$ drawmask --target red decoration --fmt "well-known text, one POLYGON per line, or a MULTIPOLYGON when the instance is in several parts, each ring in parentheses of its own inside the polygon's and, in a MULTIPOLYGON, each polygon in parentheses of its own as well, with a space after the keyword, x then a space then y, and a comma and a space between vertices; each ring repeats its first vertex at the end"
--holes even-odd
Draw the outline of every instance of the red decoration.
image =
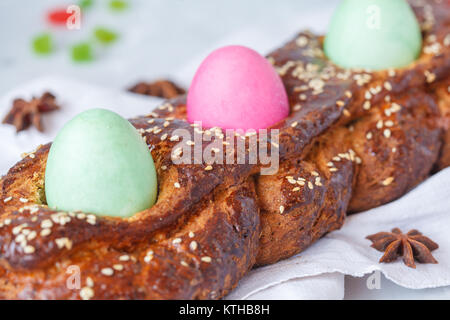
POLYGON ((54 25, 64 25, 68 22, 67 21, 72 14, 73 13, 67 13, 67 8, 58 8, 60 9, 55 9, 48 12, 47 17, 48 22, 54 25))

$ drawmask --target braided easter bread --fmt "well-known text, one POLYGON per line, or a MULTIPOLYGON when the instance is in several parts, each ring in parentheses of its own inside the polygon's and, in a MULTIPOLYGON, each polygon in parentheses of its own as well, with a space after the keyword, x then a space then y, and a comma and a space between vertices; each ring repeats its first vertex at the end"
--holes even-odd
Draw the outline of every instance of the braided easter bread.
MULTIPOLYGON (((221 129, 202 130, 186 122, 186 108, 183 98, 168 102, 149 115, 130 120, 146 139, 157 168, 159 191, 157 203, 151 208, 126 219, 100 217, 80 212, 54 212, 46 206, 43 182, 49 145, 41 147, 14 166, 0 182, 0 298, 45 299, 210 299, 223 297, 251 267, 275 262, 299 252, 328 232, 342 226, 346 212, 362 211, 396 199, 427 177, 434 168, 442 169, 450 164, 450 156, 448 79, 450 72, 450 4, 436 1, 413 1, 413 7, 423 27, 425 43, 421 57, 408 68, 378 72, 340 69, 325 58, 322 48, 322 38, 304 32, 268 57, 282 78, 289 96, 291 111, 290 116, 273 127, 280 130, 279 143, 267 142, 268 148, 279 152, 280 168, 275 175, 259 176, 260 164, 173 164, 173 147, 179 142, 174 131, 182 128, 194 135, 200 130, 221 143, 223 136, 221 129), (75 289, 68 285, 68 270, 79 269, 81 276, 80 289, 75 289)), ((208 149, 209 141, 202 144, 202 150, 208 149)), ((241 135, 232 139, 248 139, 241 135)))

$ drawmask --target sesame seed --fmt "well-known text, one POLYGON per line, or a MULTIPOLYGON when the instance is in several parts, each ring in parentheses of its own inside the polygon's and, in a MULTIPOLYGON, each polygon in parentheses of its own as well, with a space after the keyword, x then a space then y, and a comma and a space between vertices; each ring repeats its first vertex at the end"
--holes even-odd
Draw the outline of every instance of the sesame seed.
POLYGON ((384 84, 384 88, 389 91, 393 90, 392 89, 392 84, 391 86, 390 82, 385 82, 384 84))
POLYGON ((113 269, 117 271, 122 271, 124 268, 125 267, 121 264, 115 264, 114 266, 113 264, 113 269))
POLYGON ((385 129, 383 133, 386 138, 390 138, 391 137, 391 133, 390 129, 385 129))
POLYGON ((179 140, 179 136, 178 135, 175 135, 171 136, 169 140, 172 141, 178 141, 179 140))
POLYGON ((348 117, 352 116, 351 115, 351 114, 347 109, 343 109, 343 114, 348 117))
POLYGON ((314 187, 311 181, 309 181, 308 184, 308 188, 312 190, 314 187))
POLYGON ((450 47, 450 33, 449 35, 448 33, 444 39, 444 45, 448 47, 449 45, 450 47))
POLYGON ((193 251, 197 249, 198 245, 196 241, 192 241, 189 246, 192 251, 193 249, 193 251))
POLYGON ((352 96, 352 93, 349 91, 345 91, 345 95, 349 98, 353 97, 352 96))
POLYGON ((165 134, 164 134, 160 137, 161 141, 163 141, 167 139, 168 135, 166 132, 165 134))
POLYGON ((305 47, 308 43, 308 38, 304 36, 301 36, 296 39, 296 45, 299 47, 305 47))
POLYGON ((195 235, 194 232, 190 231, 188 235, 190 238, 194 238, 195 235))
POLYGON ((330 168, 329 171, 331 172, 335 172, 339 170, 336 168, 330 168))
POLYGON ((41 228, 44 229, 51 228, 53 225, 52 221, 48 219, 46 219, 42 221, 41 224, 41 228))
POLYGON ((175 182, 174 185, 174 187, 178 189, 182 187, 181 186, 179 182, 175 182))
POLYGON ((392 112, 396 112, 400 111, 402 107, 400 107, 402 106, 398 104, 394 102, 394 103, 391 104, 391 108, 390 108, 392 112))
POLYGON ((114 274, 114 270, 111 268, 103 268, 102 270, 101 268, 101 273, 106 276, 112 276, 114 274))
POLYGON ((205 171, 210 171, 214 168, 210 165, 209 165, 205 167, 205 171))
POLYGON ((90 300, 94 295, 94 290, 92 288, 88 287, 83 287, 80 291, 80 297, 84 300, 90 300))
POLYGON ((65 248, 70 250, 72 247, 72 241, 66 237, 62 237, 64 238, 59 238, 55 239, 55 242, 58 248, 61 249, 65 247, 65 248))
POLYGON ((25 198, 20 198, 19 201, 23 203, 27 203, 29 200, 25 198))
POLYGON ((344 102, 340 100, 339 99, 336 103, 337 106, 342 107, 345 105, 345 102, 344 102))
POLYGON ((23 242, 25 241, 26 243, 25 235, 21 234, 18 234, 20 235, 16 236, 15 241, 16 242, 18 243, 23 242))
POLYGON ((305 185, 305 181, 299 180, 301 181, 297 181, 297 184, 301 186, 304 186, 305 185))
POLYGON ((79 219, 82 220, 86 218, 86 215, 83 213, 79 213, 75 216, 79 219))
POLYGON ((13 228, 12 231, 13 235, 15 235, 19 234, 20 230, 21 232, 22 227, 21 226, 17 226, 13 228))
POLYGON ((365 94, 365 98, 366 100, 370 100, 372 98, 372 94, 368 91, 366 91, 365 94))
POLYGON ((294 128, 295 127, 298 125, 298 122, 296 121, 292 123, 291 126, 292 127, 294 128))
POLYGON ((165 127, 169 126, 170 124, 170 122, 169 121, 165 121, 163 125, 165 127))
POLYGON ((371 132, 368 132, 366 135, 366 139, 368 140, 372 139, 373 135, 371 132))
POLYGON ((208 263, 211 263, 212 261, 211 257, 207 256, 205 256, 201 258, 201 261, 208 263))
POLYGON ((285 208, 282 204, 279 208, 280 213, 282 214, 284 212, 285 208))
POLYGON ((384 126, 391 127, 394 125, 394 122, 390 120, 386 120, 384 124, 386 125, 384 126))
POLYGON ((317 177, 318 175, 319 177, 319 173, 315 171, 312 171, 311 173, 312 175, 317 177))
POLYGON ((181 261, 180 264, 185 267, 186 267, 190 266, 184 261, 181 261))
POLYGON ((185 143, 190 146, 196 145, 195 144, 195 142, 194 142, 190 140, 189 140, 185 143))
POLYGON ((31 254, 35 252, 35 248, 33 246, 27 245, 26 247, 25 245, 24 252, 26 254, 31 254))
POLYGON ((315 181, 315 185, 318 186, 322 186, 322 185, 320 177, 316 177, 315 181))
POLYGON ((37 233, 36 231, 31 231, 27 236, 27 240, 30 241, 34 239, 35 237, 36 239, 37 233))
POLYGON ((431 83, 435 81, 436 80, 436 76, 435 74, 430 72, 431 71, 426 70, 424 73, 426 78, 427 83, 431 83))
POLYGON ((389 177, 383 181, 382 184, 382 185, 387 186, 391 184, 394 180, 394 177, 389 177))
POLYGON ((43 237, 47 236, 51 234, 51 230, 49 229, 43 229, 40 233, 41 236, 43 237))
POLYGON ((296 187, 291 190, 295 192, 300 190, 300 187, 296 187))
POLYGON ((381 120, 379 120, 376 125, 377 129, 381 129, 383 126, 383 121, 381 120))
POLYGON ((6 203, 12 200, 14 198, 11 196, 6 198, 2 201, 5 203, 6 203))
POLYGON ((180 238, 176 238, 171 242, 174 244, 178 244, 182 242, 182 239, 180 238))
POLYGON ((130 259, 129 255, 121 255, 119 258, 120 261, 129 261, 130 259))
POLYGON ((342 161, 341 160, 341 158, 336 156, 331 159, 336 162, 342 161))
POLYGON ((369 110, 371 107, 371 102, 367 100, 367 101, 364 102, 363 107, 364 110, 369 110))

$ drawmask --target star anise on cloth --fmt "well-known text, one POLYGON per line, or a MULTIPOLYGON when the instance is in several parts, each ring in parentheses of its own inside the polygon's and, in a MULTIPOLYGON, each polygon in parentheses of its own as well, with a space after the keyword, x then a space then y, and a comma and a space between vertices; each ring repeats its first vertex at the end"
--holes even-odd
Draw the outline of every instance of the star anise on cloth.
POLYGON ((405 234, 398 228, 394 228, 391 232, 381 232, 365 237, 372 242, 371 248, 372 247, 379 251, 384 252, 384 254, 379 261, 387 263, 395 261, 398 257, 402 257, 405 264, 409 267, 416 269, 415 260, 421 263, 439 263, 432 255, 431 252, 439 247, 438 244, 427 237, 417 230, 412 230, 405 234))
POLYGON ((20 98, 13 101, 13 106, 1 123, 15 125, 17 133, 18 132, 25 130, 32 125, 42 132, 43 130, 41 122, 41 114, 57 110, 60 108, 56 103, 54 95, 46 91, 40 98, 34 97, 29 101, 20 98))
POLYGON ((166 80, 159 80, 151 83, 141 82, 129 89, 129 91, 140 94, 157 97, 168 99, 174 98, 186 92, 184 89, 178 86, 174 83, 170 81, 166 80))

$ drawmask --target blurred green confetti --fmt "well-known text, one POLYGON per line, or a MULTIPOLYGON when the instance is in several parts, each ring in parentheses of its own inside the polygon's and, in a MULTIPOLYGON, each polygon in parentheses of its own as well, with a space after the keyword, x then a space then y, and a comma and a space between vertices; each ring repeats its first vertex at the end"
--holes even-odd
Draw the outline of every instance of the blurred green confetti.
POLYGON ((53 50, 53 42, 51 34, 47 33, 43 33, 35 37, 32 42, 32 46, 35 53, 42 55, 46 55, 50 54, 53 50))
POLYGON ((72 49, 72 59, 77 62, 88 62, 93 60, 94 59, 91 45, 88 43, 83 42, 85 43, 80 43, 73 46, 72 49))
POLYGON ((106 28, 101 27, 97 27, 94 31, 94 34, 97 40, 102 43, 104 44, 108 44, 112 43, 116 41, 118 37, 117 33, 106 28))
POLYGON ((117 11, 121 11, 125 10, 128 6, 128 3, 124 1, 120 0, 111 0, 109 3, 109 7, 113 10, 117 11))
POLYGON ((79 3, 80 8, 84 9, 88 9, 89 8, 93 5, 94 1, 92 0, 81 0, 79 3))

